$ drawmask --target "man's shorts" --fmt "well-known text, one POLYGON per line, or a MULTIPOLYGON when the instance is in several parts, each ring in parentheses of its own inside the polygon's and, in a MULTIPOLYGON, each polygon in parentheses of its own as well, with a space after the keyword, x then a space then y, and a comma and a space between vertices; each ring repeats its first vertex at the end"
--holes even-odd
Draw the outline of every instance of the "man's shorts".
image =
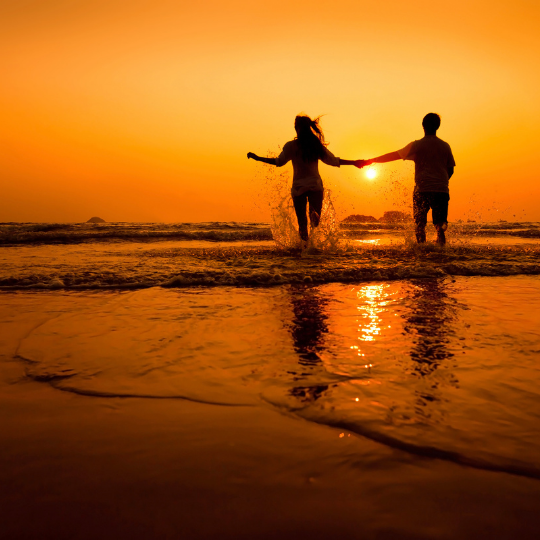
POLYGON ((448 209, 448 205, 450 197, 448 193, 440 192, 417 192, 415 191, 413 195, 413 212, 415 223, 424 227, 427 223, 427 215, 430 209, 432 210, 432 220, 434 225, 441 225, 447 223, 448 209))

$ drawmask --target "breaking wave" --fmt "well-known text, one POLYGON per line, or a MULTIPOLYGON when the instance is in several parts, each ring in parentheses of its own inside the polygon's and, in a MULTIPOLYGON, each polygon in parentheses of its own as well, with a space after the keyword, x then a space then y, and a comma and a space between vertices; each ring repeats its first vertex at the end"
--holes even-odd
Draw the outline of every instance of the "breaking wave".
POLYGON ((406 244, 386 246, 345 245, 332 250, 318 249, 277 249, 271 246, 251 246, 204 248, 161 248, 103 252, 97 257, 94 248, 71 248, 75 251, 66 264, 60 257, 58 262, 48 259, 41 264, 25 265, 23 260, 11 267, 6 265, 0 277, 0 288, 5 290, 30 289, 138 289, 158 286, 167 288, 199 286, 204 287, 227 286, 250 287, 268 287, 286 284, 311 283, 351 283, 371 281, 390 281, 423 278, 450 278, 454 276, 489 276, 540 275, 540 245, 505 246, 457 245, 441 249, 432 244, 421 246, 406 244))

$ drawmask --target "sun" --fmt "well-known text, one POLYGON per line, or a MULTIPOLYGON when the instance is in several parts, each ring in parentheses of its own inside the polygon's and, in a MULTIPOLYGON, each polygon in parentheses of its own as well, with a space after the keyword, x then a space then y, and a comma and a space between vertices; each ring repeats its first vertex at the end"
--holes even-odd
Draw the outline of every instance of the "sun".
POLYGON ((375 169, 371 167, 369 167, 366 171, 366 177, 371 180, 375 178, 377 175, 377 173, 375 169))

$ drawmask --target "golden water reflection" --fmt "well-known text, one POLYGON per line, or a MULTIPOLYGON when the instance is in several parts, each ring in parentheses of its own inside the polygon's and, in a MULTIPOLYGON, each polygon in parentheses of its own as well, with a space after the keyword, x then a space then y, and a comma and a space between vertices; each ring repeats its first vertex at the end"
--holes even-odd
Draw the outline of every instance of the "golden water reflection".
POLYGON ((353 240, 355 241, 353 242, 361 245, 364 245, 377 246, 381 244, 381 239, 377 238, 378 239, 357 240, 353 240))
MULTIPOLYGON (((415 282, 366 284, 334 295, 332 286, 299 285, 290 288, 292 316, 289 326, 299 367, 289 372, 297 382, 290 393, 304 402, 318 400, 341 384, 313 384, 314 380, 328 381, 328 374, 349 377, 346 385, 358 388, 384 386, 383 394, 389 391, 386 382, 392 381, 392 392, 400 387, 402 401, 399 410, 406 409, 416 416, 432 422, 440 419, 442 412, 438 410, 444 388, 458 384, 453 372, 454 354, 452 344, 456 339, 453 329, 456 312, 455 301, 447 290, 447 284, 441 280, 419 280, 415 282)), ((360 403, 359 393, 348 398, 360 403)), ((371 398, 370 405, 378 405, 371 398)))
MULTIPOLYGON (((398 291, 392 291, 390 284, 380 284, 378 285, 365 285, 357 290, 356 295, 359 302, 357 308, 359 319, 357 319, 358 325, 358 341, 363 342, 372 342, 381 337, 383 330, 387 328, 390 329, 392 325, 385 325, 382 320, 381 314, 388 311, 388 305, 393 301, 398 291)), ((365 350, 361 344, 357 345, 352 345, 350 348, 356 351, 358 356, 365 357, 365 350)), ((372 364, 366 364, 365 367, 372 367, 372 364)))

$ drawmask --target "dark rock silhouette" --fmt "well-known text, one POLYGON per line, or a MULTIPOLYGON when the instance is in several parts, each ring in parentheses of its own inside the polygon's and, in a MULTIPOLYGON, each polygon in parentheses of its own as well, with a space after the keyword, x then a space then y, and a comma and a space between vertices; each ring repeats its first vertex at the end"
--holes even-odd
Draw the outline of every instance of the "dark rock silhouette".
POLYGON ((92 217, 85 223, 106 223, 106 221, 99 217, 92 217))
POLYGON ((378 220, 381 222, 389 223, 408 222, 412 221, 412 217, 408 214, 403 212, 397 211, 388 211, 378 220))
POLYGON ((343 219, 343 223, 363 223, 376 222, 378 221, 376 217, 357 214, 352 214, 343 219))

